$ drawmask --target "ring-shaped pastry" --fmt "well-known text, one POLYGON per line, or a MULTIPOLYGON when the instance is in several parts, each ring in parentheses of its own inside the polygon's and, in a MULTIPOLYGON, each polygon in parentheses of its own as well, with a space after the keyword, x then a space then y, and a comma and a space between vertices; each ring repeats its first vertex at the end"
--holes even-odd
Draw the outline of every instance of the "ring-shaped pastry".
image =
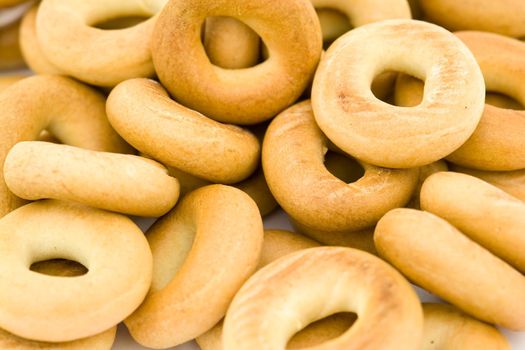
POLYGON ((147 242, 141 230, 128 218, 122 215, 60 201, 47 200, 27 204, 0 219, 0 279, 2 285, 11 287, 0 289, 0 327, 20 337, 49 342, 65 342, 95 335, 116 325, 136 309, 145 297, 151 282, 152 272, 152 256, 147 242), (85 275, 68 278, 49 276, 31 271, 29 267, 34 262, 62 257, 79 262, 89 270, 85 275), (93 286, 105 286, 100 289, 93 286))
POLYGON ((247 281, 236 295, 229 308, 224 322, 223 343, 225 349, 232 350, 251 349, 282 350, 293 335, 311 322, 339 312, 356 312, 359 318, 351 328, 340 336, 323 344, 308 348, 313 349, 362 349, 365 345, 370 348, 401 349, 406 350, 419 349, 423 328, 423 316, 419 299, 410 285, 394 268, 372 255, 355 249, 334 247, 321 247, 308 249, 287 255, 262 268, 247 281))
POLYGON ((313 7, 308 0, 295 0, 279 1, 255 0, 250 2, 250 6, 246 6, 244 0, 214 0, 212 1, 170 1, 160 15, 155 28, 152 49, 153 60, 159 79, 174 98, 182 104, 218 121, 237 124, 255 124, 271 118, 290 105, 301 95, 311 80, 320 57, 322 48, 322 41, 320 25, 313 7), (208 16, 230 16, 242 21, 252 28, 262 38, 270 53, 269 58, 261 64, 247 69, 229 70, 212 65, 209 60, 200 39, 202 24, 208 16))
POLYGON ((483 111, 485 87, 480 69, 472 54, 460 40, 448 31, 433 24, 410 20, 386 20, 357 28, 344 35, 332 44, 322 59, 314 79, 312 94, 312 104, 316 120, 320 128, 335 145, 356 158, 373 165, 395 168, 405 168, 422 166, 443 158, 461 146, 475 130, 483 111), (406 108, 393 106, 376 99, 369 88, 376 75, 386 71, 400 71, 426 80, 426 88, 422 103, 416 107, 406 108), (417 48, 417 56, 406 46, 417 48))

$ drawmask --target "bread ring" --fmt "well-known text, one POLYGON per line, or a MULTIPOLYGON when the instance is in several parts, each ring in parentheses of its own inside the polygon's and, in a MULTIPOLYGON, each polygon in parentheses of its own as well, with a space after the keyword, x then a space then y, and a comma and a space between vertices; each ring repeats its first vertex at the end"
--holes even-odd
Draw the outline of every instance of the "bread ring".
POLYGON ((412 281, 431 292, 481 320, 515 330, 525 330, 525 304, 517 301, 525 299, 525 277, 519 272, 484 248, 468 238, 446 221, 430 213, 411 209, 394 209, 385 215, 377 224, 374 236, 376 247, 381 256, 387 260, 412 281))
POLYGON ((487 0, 469 0, 459 2, 455 0, 420 0, 419 2, 425 19, 432 21, 452 31, 463 30, 477 30, 489 32, 494 32, 509 36, 518 37, 525 37, 525 3, 521 1, 509 0, 501 0, 497 1, 487 0))
POLYGON ((169 1, 159 17, 154 33, 152 52, 155 68, 162 83, 177 101, 218 121, 237 124, 255 124, 271 118, 295 101, 302 93, 310 81, 320 57, 322 48, 321 29, 315 12, 308 0, 269 1, 265 0, 253 0, 248 7, 243 0, 217 0, 213 1, 169 1), (242 21, 259 34, 269 50, 270 56, 265 62, 249 69, 237 70, 225 70, 211 64, 200 41, 200 30, 205 18, 210 16, 230 16, 242 21), (183 52, 186 54, 172 54, 175 52, 183 52))
POLYGON ((223 342, 224 348, 230 350, 251 349, 280 350, 285 348, 290 337, 309 323, 338 312, 349 311, 358 313, 358 320, 351 329, 339 337, 321 345, 309 349, 362 349, 365 345, 370 348, 380 348, 409 350, 419 348, 422 333, 423 317, 419 300, 409 283, 394 269, 374 256, 354 249, 333 247, 318 247, 304 250, 290 254, 274 262, 260 270, 248 280, 236 295, 227 313, 224 324, 223 342))
POLYGON ((147 242, 139 228, 128 217, 65 202, 45 200, 29 204, 14 211, 0 220, 0 283, 11 287, 0 289, 0 327, 18 336, 47 342, 64 342, 91 336, 113 327, 133 311, 144 298, 151 283, 152 258, 147 242), (43 275, 30 271, 29 266, 33 262, 55 258, 66 258, 80 262, 90 270, 86 275, 71 278, 62 278, 43 275), (93 286, 107 286, 104 288, 93 288, 93 286))
POLYGON ((131 1, 111 0, 93 0, 89 1, 79 0, 45 0, 40 6, 37 16, 37 36, 42 50, 51 63, 73 77, 94 85, 111 87, 127 79, 139 77, 148 77, 154 74, 150 51, 150 40, 157 16, 155 16, 162 8, 167 0, 135 0, 131 1), (152 17, 136 26, 120 30, 103 30, 91 27, 94 24, 118 17, 131 15, 152 17))
POLYGON ((390 209, 402 206, 408 202, 416 185, 418 177, 417 169, 389 170, 362 163, 361 164, 365 170, 364 176, 356 182, 348 184, 337 178, 328 171, 323 163, 328 141, 316 125, 309 100, 304 101, 288 109, 275 118, 269 126, 264 140, 262 161, 267 183, 276 200, 294 221, 313 230, 353 232, 372 226, 390 209))
POLYGON ((0 217, 19 206, 24 202, 10 193, 5 184, 3 174, 3 165, 8 152, 17 142, 36 139, 42 130, 47 129, 62 141, 67 144, 95 150, 113 152, 130 152, 130 148, 110 126, 105 113, 105 99, 100 93, 82 84, 67 78, 56 76, 35 76, 24 79, 5 90, 0 94, 0 122, 3 131, 0 138, 0 217))
POLYGON ((223 317, 232 298, 244 282, 255 270, 259 259, 263 238, 262 221, 256 205, 250 197, 238 189, 222 185, 211 185, 197 190, 185 196, 173 211, 152 226, 147 234, 154 258, 154 269, 152 286, 149 295, 141 306, 125 322, 133 338, 144 346, 156 348, 167 348, 193 339, 211 328, 223 317))
POLYGON ((320 128, 335 145, 356 158, 375 165, 396 168, 407 168, 425 165, 445 157, 464 143, 473 132, 482 114, 485 94, 483 76, 473 56, 463 43, 453 35, 440 27, 424 22, 409 20, 387 20, 357 28, 338 39, 324 55, 315 76, 312 92, 312 104, 316 120, 320 128), (427 87, 423 102, 418 106, 411 108, 401 108, 392 106, 376 99, 370 89, 373 78, 383 71, 398 71, 411 74, 420 78, 426 78, 427 87), (421 54, 416 58, 408 54, 407 44, 417 48, 421 54), (357 49, 361 54, 355 55, 357 49))
POLYGON ((4 163, 4 179, 9 189, 17 196, 30 200, 49 198, 79 202, 94 207, 139 216, 162 216, 174 206, 179 196, 179 182, 167 174, 167 169, 160 164, 149 159, 128 155, 92 151, 65 145, 33 141, 17 143, 10 151, 4 163))
POLYGON ((445 219, 472 239, 525 274, 525 234, 525 206, 524 202, 485 182, 472 176, 450 172, 442 172, 430 176, 425 182, 421 191, 421 205, 423 210, 431 212, 445 219))
POLYGON ((260 153, 260 146, 256 137, 248 131, 235 126, 222 124, 210 119, 199 113, 186 108, 170 99, 160 84, 148 79, 131 79, 120 84, 112 90, 107 102, 107 113, 112 126, 134 147, 165 164, 210 181, 224 183, 234 183, 245 179, 256 169, 260 153))
POLYGON ((25 66, 23 58, 21 53, 18 39, 19 35, 20 20, 3 27, 0 27, 0 70, 8 70, 22 68, 25 66))

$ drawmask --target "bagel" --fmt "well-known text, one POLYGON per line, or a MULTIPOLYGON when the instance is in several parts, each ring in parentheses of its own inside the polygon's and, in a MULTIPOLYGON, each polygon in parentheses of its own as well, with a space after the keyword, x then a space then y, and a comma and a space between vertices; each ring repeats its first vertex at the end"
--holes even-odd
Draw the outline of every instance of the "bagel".
POLYGON ((120 84, 111 91, 107 103, 107 112, 110 123, 129 143, 142 152, 167 165, 175 167, 185 172, 213 182, 228 183, 238 182, 246 178, 256 170, 260 152, 260 145, 255 136, 249 132, 236 126, 221 124, 183 106, 170 99, 161 85, 154 81, 146 79, 131 79, 120 84))
POLYGON ((308 0, 269 1, 265 0, 253 0, 248 7, 243 0, 217 0, 213 1, 169 1, 159 17, 153 34, 152 55, 155 68, 161 82, 175 99, 184 105, 218 121, 237 124, 255 124, 271 118, 290 105, 302 94, 312 77, 321 55, 322 41, 320 26, 315 12, 308 0), (264 62, 254 67, 240 70, 226 70, 211 64, 200 41, 201 27, 205 19, 211 16, 229 16, 241 21, 252 28, 263 40, 269 51, 269 58, 264 62))
POLYGON ((525 330, 525 304, 518 301, 525 299, 525 277, 509 265, 464 235, 449 223, 433 214, 412 209, 394 209, 385 215, 377 224, 374 236, 376 247, 380 255, 394 266, 413 282, 456 306, 471 315, 486 322, 494 323, 513 330, 525 330))
POLYGON ((65 202, 45 200, 28 204, 3 217, 0 221, 0 276, 1 284, 10 288, 0 288, 0 327, 20 337, 49 342, 64 342, 92 336, 115 326, 139 306, 146 294, 151 282, 152 258, 147 242, 139 228, 128 217, 65 202), (84 275, 70 278, 53 277, 33 272, 29 268, 32 262, 54 258, 64 258, 78 261, 90 271, 84 275), (92 286, 105 286, 96 289, 92 286))
POLYGON ((256 205, 250 197, 238 189, 222 185, 211 185, 199 189, 185 196, 173 210, 150 228, 147 235, 153 253, 154 265, 153 280, 149 295, 144 302, 125 322, 133 338, 142 345, 155 348, 165 348, 177 345, 195 338, 210 329, 223 317, 230 302, 237 291, 257 267, 263 240, 263 232, 262 221, 256 205))
POLYGON ((69 75, 93 85, 112 87, 125 80, 132 78, 153 76, 154 72, 150 50, 150 43, 153 29, 157 18, 156 14, 163 8, 167 0, 134 0, 130 1, 114 0, 45 0, 41 4, 37 14, 36 25, 36 32, 40 47, 49 61, 69 75), (91 26, 117 17, 134 16, 152 17, 142 23, 129 28, 118 30, 102 30, 91 26))
POLYGON ((335 145, 347 153, 362 161, 379 166, 394 168, 406 168, 422 166, 443 158, 461 146, 475 130, 483 110, 485 90, 482 74, 472 54, 458 38, 444 29, 432 24, 411 20, 386 20, 357 28, 339 38, 328 50, 322 59, 314 79, 312 94, 312 104, 316 121, 320 128, 335 145), (427 87, 423 101, 418 107, 400 108, 385 103, 375 98, 370 89, 373 78, 384 71, 398 71, 426 79, 427 87), (418 57, 413 56, 411 47, 417 48, 418 57))
POLYGON ((338 312, 357 312, 358 320, 351 329, 339 337, 321 345, 310 347, 310 349, 343 349, 381 348, 411 350, 419 348, 422 334, 423 318, 421 307, 416 294, 407 281, 394 269, 384 262, 374 256, 354 249, 333 247, 318 247, 295 252, 277 260, 255 273, 243 286, 232 301, 224 322, 223 341, 224 348, 229 350, 250 349, 280 350, 285 348, 288 341, 293 334, 312 322, 338 312))
POLYGON ((48 198, 73 201, 94 207, 139 216, 161 216, 170 210, 175 204, 179 196, 179 182, 167 174, 167 169, 157 162, 136 156, 93 151, 69 146, 43 142, 19 142, 10 151, 4 163, 4 179, 11 192, 24 199, 33 200, 48 198))
POLYGON ((381 216, 391 209, 405 205, 409 200, 416 185, 418 177, 417 169, 390 170, 359 162, 365 171, 363 177, 354 182, 347 184, 330 173, 323 163, 328 141, 316 125, 309 100, 304 101, 286 110, 274 119, 267 130, 263 145, 262 163, 267 183, 276 200, 294 221, 313 230, 348 232, 357 231, 373 226, 381 216))
POLYGON ((17 69, 22 68, 25 66, 23 58, 20 50, 19 41, 19 33, 20 21, 16 21, 12 23, 0 28, 0 71, 5 70, 17 69))
POLYGON ((423 210, 428 211, 442 217, 472 239, 525 274, 525 257, 523 253, 525 249, 525 206, 524 202, 485 182, 472 176, 450 172, 442 172, 430 176, 425 182, 421 191, 421 206, 423 210))
POLYGON ((0 138, 0 218, 23 203, 20 199, 10 193, 5 184, 3 173, 4 162, 8 152, 17 142, 37 139, 42 130, 46 129, 50 131, 64 143, 93 150, 112 152, 131 152, 130 148, 110 126, 105 113, 105 99, 100 93, 80 83, 64 77, 54 76, 33 76, 18 82, 2 92, 0 96, 0 122, 3 131, 0 138))

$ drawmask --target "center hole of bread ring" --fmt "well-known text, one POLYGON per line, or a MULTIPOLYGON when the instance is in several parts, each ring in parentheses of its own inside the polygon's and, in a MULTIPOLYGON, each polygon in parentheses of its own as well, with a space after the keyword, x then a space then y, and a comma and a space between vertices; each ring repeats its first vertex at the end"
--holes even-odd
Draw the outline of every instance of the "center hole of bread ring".
POLYGON ((323 48, 326 50, 336 39, 344 34, 353 28, 351 24, 350 20, 343 12, 336 9, 326 7, 315 8, 321 25, 321 29, 323 36, 323 48))
MULTIPOLYGON (((380 100, 391 105, 395 105, 395 94, 396 82, 398 77, 401 73, 394 71, 383 71, 375 76, 370 87, 371 90, 375 97, 380 100)), ((422 102, 422 95, 417 102, 414 106, 422 102)), ((422 84, 420 80, 417 81, 422 84)))
POLYGON ((324 164, 328 171, 333 175, 342 181, 346 183, 352 183, 357 181, 365 175, 365 169, 353 158, 344 156, 338 153, 332 151, 328 151, 325 155, 324 164))
POLYGON ((87 274, 89 270, 82 264, 76 261, 60 258, 51 259, 38 261, 31 264, 30 270, 38 273, 47 275, 51 276, 64 277, 72 277, 81 276, 87 274))
POLYGON ((115 30, 129 28, 137 25, 143 22, 149 18, 145 16, 126 16, 114 18, 97 23, 91 26, 99 29, 110 30, 115 30))

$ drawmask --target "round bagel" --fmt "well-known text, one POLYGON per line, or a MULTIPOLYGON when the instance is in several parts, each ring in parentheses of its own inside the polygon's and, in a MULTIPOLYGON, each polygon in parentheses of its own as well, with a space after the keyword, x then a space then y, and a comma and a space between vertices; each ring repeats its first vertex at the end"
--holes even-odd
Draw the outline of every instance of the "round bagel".
POLYGON ((3 173, 4 162, 8 152, 15 144, 21 141, 35 140, 43 129, 47 129, 64 143, 92 150, 129 153, 131 149, 110 126, 105 113, 105 98, 98 92, 80 83, 64 77, 54 76, 33 76, 18 82, 2 92, 0 96, 0 122, 2 129, 0 140, 0 218, 23 203, 6 188, 3 173))
POLYGON ((131 78, 152 76, 154 72, 150 50, 152 32, 157 18, 156 14, 162 9, 167 0, 92 0, 88 1, 80 0, 47 0, 41 3, 37 16, 37 36, 41 49, 49 61, 69 75, 93 85, 112 87, 120 82, 131 78), (142 23, 132 27, 119 30, 104 30, 92 27, 94 24, 123 16, 139 16, 152 17, 142 23))
POLYGON ((210 329, 223 317, 232 298, 244 282, 256 269, 262 247, 263 235, 262 221, 257 207, 251 198, 240 190, 222 185, 211 185, 199 189, 185 196, 173 210, 150 228, 147 235, 153 253, 154 265, 153 280, 149 295, 141 306, 125 322, 133 338, 144 346, 156 348, 165 348, 177 345, 195 338, 210 329))
POLYGON ((138 307, 146 295, 151 282, 152 258, 147 242, 139 228, 128 217, 65 202, 47 200, 32 203, 18 209, 0 219, 0 283, 10 288, 0 288, 0 327, 18 336, 41 341, 56 342, 70 341, 94 335, 113 327, 138 307), (49 276, 33 272, 29 268, 32 262, 54 258, 64 258, 78 261, 90 271, 84 275, 68 278, 49 276), (105 286, 96 289, 92 286, 105 286))
POLYGON ((384 262, 374 256, 354 249, 333 247, 318 247, 304 250, 290 254, 274 262, 260 270, 248 280, 236 295, 229 308, 224 322, 223 343, 227 350, 250 349, 283 350, 293 334, 312 322, 338 312, 357 312, 358 319, 351 329, 339 337, 323 344, 311 347, 309 349, 362 349, 365 345, 370 348, 408 349, 419 349, 423 324, 423 317, 419 299, 410 285, 397 271, 384 262))
POLYGON ((94 207, 139 216, 162 216, 174 206, 179 196, 179 184, 177 179, 169 176, 166 169, 160 164, 150 159, 129 155, 93 151, 70 146, 43 142, 32 141, 18 143, 9 151, 4 164, 4 179, 10 191, 23 199, 35 200, 48 198, 73 201, 94 207))
POLYGON ((235 183, 247 178, 256 169, 260 153, 260 146, 256 137, 248 131, 235 126, 218 123, 197 112, 184 107, 169 98, 162 86, 153 80, 145 79, 134 79, 123 82, 114 88, 108 98, 107 105, 108 118, 112 125, 129 143, 142 152, 165 164, 210 181, 222 183, 235 183))
POLYGON ((263 0, 250 1, 250 6, 246 6, 243 0, 217 0, 213 1, 169 1, 159 17, 154 33, 152 48, 153 61, 160 81, 177 101, 218 121, 237 124, 255 124, 271 118, 290 105, 302 94, 312 77, 321 55, 322 41, 320 26, 315 12, 308 0, 271 1, 263 0), (209 16, 229 16, 244 22, 260 36, 269 50, 269 57, 265 62, 250 68, 238 70, 226 70, 211 64, 200 41, 202 23, 209 16))
POLYGON ((430 213, 411 209, 394 209, 385 215, 377 224, 374 236, 376 247, 380 255, 393 265, 413 282, 479 319, 490 323, 494 323, 513 330, 525 330, 525 304, 516 301, 525 299, 525 278, 522 274, 478 244, 468 238, 446 221, 430 213))
POLYGON ((304 101, 288 109, 275 118, 270 125, 264 138, 262 161, 267 183, 276 200, 294 221, 313 230, 350 232, 364 229, 373 226, 381 216, 391 209, 405 205, 409 200, 416 185, 418 177, 417 169, 390 170, 361 163, 365 171, 364 176, 355 182, 347 184, 330 173, 323 164, 328 142, 326 138, 316 125, 309 100, 304 101))
POLYGON ((387 20, 366 25, 353 30, 338 39, 328 50, 322 59, 314 79, 312 94, 312 104, 316 120, 320 128, 335 145, 356 158, 373 165, 395 168, 407 168, 425 165, 443 158, 461 146, 474 131, 482 114, 485 94, 483 76, 472 54, 462 42, 451 33, 433 24, 410 20, 387 20), (411 108, 399 108, 376 99, 369 88, 376 75, 386 71, 400 71, 426 80, 427 87, 421 104, 411 108), (414 57, 407 45, 417 47, 418 57, 414 57))

